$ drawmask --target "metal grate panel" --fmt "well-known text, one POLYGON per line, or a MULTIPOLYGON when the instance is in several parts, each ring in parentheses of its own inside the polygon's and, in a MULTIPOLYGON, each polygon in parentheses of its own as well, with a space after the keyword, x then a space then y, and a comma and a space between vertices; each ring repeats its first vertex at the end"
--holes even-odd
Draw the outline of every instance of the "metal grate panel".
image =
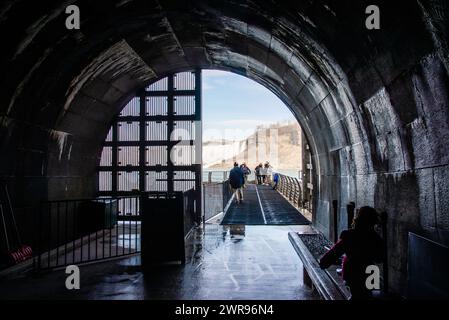
POLYGON ((174 82, 173 86, 174 86, 173 90, 195 90, 195 72, 182 72, 174 75, 174 82))
POLYGON ((131 122, 119 122, 118 125, 118 140, 121 141, 139 141, 140 136, 139 125, 140 127, 139 122, 135 122, 129 121, 131 122))
POLYGON ((153 96, 149 97, 145 97, 145 109, 146 115, 151 116, 156 116, 165 115, 166 117, 168 110, 168 98, 165 96, 153 96))
POLYGON ((201 76, 200 69, 193 72, 183 72, 171 75, 152 84, 137 93, 135 97, 129 101, 114 121, 104 144, 99 167, 99 195, 110 196, 127 195, 135 191, 186 191, 193 188, 195 196, 195 214, 199 223, 201 216, 201 76))

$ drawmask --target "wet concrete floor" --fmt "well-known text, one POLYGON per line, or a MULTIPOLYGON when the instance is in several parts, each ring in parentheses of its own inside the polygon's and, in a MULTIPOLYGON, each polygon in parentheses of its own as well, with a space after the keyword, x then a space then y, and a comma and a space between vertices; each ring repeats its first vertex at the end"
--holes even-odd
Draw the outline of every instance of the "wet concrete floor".
POLYGON ((186 299, 190 300, 225 299, 246 299, 250 300, 281 299, 290 300, 319 299, 317 293, 302 285, 303 270, 301 262, 288 239, 288 232, 292 231, 308 233, 312 231, 310 226, 249 226, 239 225, 229 226, 216 224, 206 224, 205 234, 200 227, 190 238, 187 244, 188 259, 185 266, 176 265, 152 267, 145 275, 141 270, 139 254, 123 259, 81 266, 81 290, 66 290, 65 285, 66 274, 64 269, 37 276, 0 282, 0 299, 111 299, 130 300, 153 299, 186 299))

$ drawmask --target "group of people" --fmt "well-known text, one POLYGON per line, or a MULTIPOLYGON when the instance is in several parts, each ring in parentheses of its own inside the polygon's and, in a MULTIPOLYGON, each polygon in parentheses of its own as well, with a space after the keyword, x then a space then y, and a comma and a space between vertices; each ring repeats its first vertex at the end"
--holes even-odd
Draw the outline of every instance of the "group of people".
POLYGON ((255 172, 257 184, 262 185, 268 185, 270 184, 272 179, 273 169, 269 162, 267 160, 264 165, 261 163, 255 168, 255 172))
MULTIPOLYGON (((245 188, 248 180, 248 177, 251 173, 251 171, 245 162, 240 165, 235 161, 233 169, 231 169, 229 176, 229 182, 231 187, 235 193, 237 203, 241 203, 243 200, 243 188, 245 188)), ((276 189, 279 179, 279 175, 275 173, 273 175, 273 169, 268 161, 263 165, 261 162, 255 169, 256 182, 260 185, 273 185, 273 189, 276 189)))
POLYGON ((241 203, 243 200, 243 189, 247 180, 248 175, 252 172, 250 170, 246 165, 244 162, 240 167, 236 161, 234 165, 229 174, 229 183, 235 194, 236 199, 236 203, 241 203), (246 175, 245 172, 249 172, 246 175))

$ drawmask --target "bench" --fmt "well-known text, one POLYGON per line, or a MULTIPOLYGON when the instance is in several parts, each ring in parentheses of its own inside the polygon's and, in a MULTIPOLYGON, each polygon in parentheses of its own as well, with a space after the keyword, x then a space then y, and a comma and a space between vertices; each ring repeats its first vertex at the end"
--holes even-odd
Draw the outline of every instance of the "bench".
POLYGON ((302 262, 304 270, 304 285, 315 288, 324 300, 347 300, 349 297, 348 293, 334 280, 326 270, 321 269, 316 259, 312 254, 296 232, 288 232, 289 239, 302 262))

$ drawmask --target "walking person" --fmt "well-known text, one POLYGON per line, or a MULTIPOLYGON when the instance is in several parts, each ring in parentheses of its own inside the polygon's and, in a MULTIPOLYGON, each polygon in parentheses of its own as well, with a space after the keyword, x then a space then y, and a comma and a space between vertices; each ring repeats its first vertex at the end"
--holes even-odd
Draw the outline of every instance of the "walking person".
POLYGON ((243 200, 243 192, 242 187, 244 184, 244 175, 243 171, 239 166, 237 162, 234 163, 234 168, 230 170, 229 179, 229 183, 235 195, 236 199, 236 203, 241 203, 243 200))
POLYGON ((248 175, 252 174, 251 173, 251 170, 249 168, 246 164, 247 163, 243 163, 240 167, 242 169, 244 176, 244 181, 243 188, 246 188, 246 186, 248 179, 248 175))
POLYGON ((274 183, 273 188, 273 190, 276 190, 278 186, 280 178, 279 174, 278 173, 274 173, 273 178, 274 183))
POLYGON ((267 161, 268 166, 267 170, 268 184, 271 184, 271 182, 273 179, 273 168, 269 162, 267 161))
POLYGON ((266 184, 269 185, 271 184, 272 178, 273 168, 268 161, 267 161, 265 165, 266 169, 266 184))
POLYGON ((367 279, 366 268, 371 265, 379 263, 383 260, 383 247, 382 240, 376 232, 374 228, 378 221, 376 209, 366 206, 359 209, 353 224, 354 228, 342 232, 338 241, 320 260, 320 268, 325 269, 336 263, 339 258, 344 255, 343 260, 343 278, 351 293, 351 300, 362 299, 370 299, 371 293, 365 284, 367 279))
POLYGON ((260 169, 260 173, 261 177, 262 185, 265 185, 266 184, 267 176, 267 170, 266 166, 261 166, 260 169))
POLYGON ((256 181, 258 185, 261 185, 262 183, 262 179, 261 170, 263 166, 261 162, 255 169, 256 181))

